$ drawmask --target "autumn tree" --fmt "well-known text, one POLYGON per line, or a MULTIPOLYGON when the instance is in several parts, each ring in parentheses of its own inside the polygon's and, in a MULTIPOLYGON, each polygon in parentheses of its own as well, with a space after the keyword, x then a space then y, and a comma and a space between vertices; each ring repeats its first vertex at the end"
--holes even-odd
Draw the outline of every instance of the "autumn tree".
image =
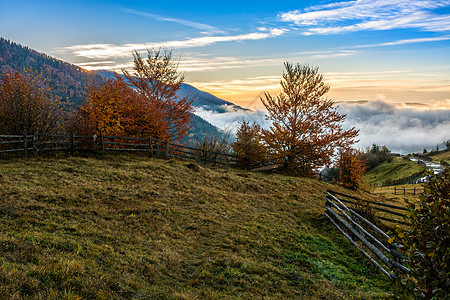
POLYGON ((264 142, 262 131, 261 127, 255 123, 251 123, 247 121, 239 122, 240 126, 237 131, 236 136, 236 141, 231 145, 233 150, 240 158, 238 162, 239 165, 245 168, 251 168, 256 166, 267 161, 267 148, 264 142))
POLYGON ((42 133, 55 133, 60 129, 62 117, 62 108, 60 100, 51 95, 47 82, 31 68, 25 69, 21 72, 14 71, 4 72, 0 75, 0 132, 7 134, 21 134, 26 130, 29 134, 37 130, 42 133))
POLYGON ((159 124, 162 134, 161 139, 172 141, 177 141, 183 138, 186 134, 189 128, 190 115, 193 113, 192 102, 188 97, 179 98, 177 93, 181 87, 184 80, 184 75, 178 72, 178 65, 173 62, 171 51, 164 50, 160 50, 155 51, 151 50, 147 50, 147 57, 145 60, 136 50, 134 53, 134 65, 132 73, 123 69, 124 76, 129 83, 149 105, 154 112, 153 116, 158 115, 161 119, 159 124))
POLYGON ((347 188, 355 190, 359 188, 364 172, 366 168, 365 163, 361 159, 359 152, 353 149, 349 148, 341 148, 339 152, 337 167, 340 169, 337 181, 338 183, 347 188))
POLYGON ((338 112, 334 102, 323 96, 331 89, 323 80, 323 75, 318 73, 318 69, 305 65, 286 63, 281 82, 282 92, 275 97, 266 92, 261 99, 267 111, 267 119, 273 121, 270 130, 263 130, 265 141, 273 151, 274 158, 283 163, 288 170, 311 177, 317 169, 325 165, 329 165, 336 150, 342 147, 347 147, 355 142, 358 132, 355 128, 344 130, 342 124, 346 117, 338 112))
POLYGON ((141 95, 130 88, 122 77, 116 76, 115 78, 109 79, 102 84, 97 84, 91 83, 88 89, 88 94, 85 102, 79 109, 77 113, 77 126, 78 130, 87 134, 99 133, 100 130, 104 135, 127 136, 140 136, 160 138, 163 134, 160 125, 161 121, 161 117, 151 106, 141 95))

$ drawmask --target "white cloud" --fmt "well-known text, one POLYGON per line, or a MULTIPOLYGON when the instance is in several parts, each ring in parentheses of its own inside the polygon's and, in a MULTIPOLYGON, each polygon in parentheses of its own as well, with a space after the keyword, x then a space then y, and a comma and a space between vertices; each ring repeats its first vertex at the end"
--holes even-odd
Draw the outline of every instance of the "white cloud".
POLYGON ((274 28, 270 30, 270 34, 273 36, 279 36, 284 34, 284 33, 288 31, 288 29, 284 29, 274 28))
MULTIPOLYGON (((425 148, 430 149, 434 148, 439 144, 450 139, 450 110, 440 109, 428 110, 420 110, 407 105, 403 106, 397 106, 393 104, 382 101, 369 101, 363 104, 339 103, 339 111, 346 114, 347 118, 344 123, 344 127, 348 129, 354 126, 360 130, 359 137, 360 141, 356 146, 362 149, 373 144, 386 145, 391 151, 403 154, 414 152, 421 151, 425 148)), ((197 108, 196 114, 223 130, 229 131, 234 135, 239 126, 239 122, 243 120, 255 122, 267 130, 270 126, 271 122, 265 119, 266 111, 262 110, 254 111, 246 111, 229 109, 224 113, 218 113, 213 111, 197 108)))
POLYGON ((206 110, 202 108, 197 108, 195 113, 215 126, 227 132, 231 132, 232 134, 236 134, 236 132, 239 127, 239 122, 244 121, 252 121, 258 124, 262 127, 266 129, 270 127, 270 121, 266 120, 265 117, 266 112, 261 110, 255 111, 248 111, 228 109, 226 106, 227 112, 223 113, 218 113, 210 110, 206 110))
POLYGON ((339 104, 339 111, 348 115, 344 125, 348 128, 354 126, 360 130, 359 137, 360 141, 358 145, 361 149, 374 144, 385 145, 392 151, 404 154, 412 152, 422 151, 425 148, 430 149, 441 143, 450 139, 450 110, 446 109, 422 110, 409 107, 400 107, 393 104, 382 101, 371 101, 364 104, 355 104, 343 103, 339 104))
POLYGON ((355 55, 359 53, 358 51, 348 50, 342 50, 340 51, 324 51, 320 53, 312 55, 312 58, 327 59, 331 58, 335 58, 349 56, 355 55))
POLYGON ((314 6, 302 12, 298 10, 287 12, 280 15, 281 20, 287 22, 292 22, 301 27, 306 28, 305 35, 320 34, 335 34, 343 32, 349 32, 365 30, 385 30, 401 28, 417 28, 426 31, 440 32, 450 30, 450 19, 449 15, 437 15, 431 10, 449 6, 450 0, 398 0, 394 1, 388 0, 357 0, 334 3, 330 5, 314 6))
POLYGON ((405 39, 391 42, 379 43, 378 44, 360 45, 355 46, 352 48, 361 48, 378 47, 389 46, 400 45, 416 43, 430 42, 443 41, 450 40, 450 36, 443 36, 439 37, 425 38, 405 39))
POLYGON ((121 8, 121 10, 127 13, 138 15, 149 18, 154 19, 159 21, 163 21, 177 23, 186 26, 196 28, 201 30, 205 30, 211 32, 218 32, 217 28, 213 26, 188 20, 167 17, 159 15, 135 10, 126 8, 121 8))
POLYGON ((186 48, 201 47, 211 45, 215 43, 224 42, 258 40, 274 37, 271 33, 258 32, 250 33, 238 35, 218 36, 207 36, 178 41, 170 41, 154 43, 138 44, 126 44, 122 45, 106 44, 98 44, 76 45, 63 48, 60 52, 70 52, 77 56, 95 59, 102 59, 124 57, 129 57, 131 52, 135 50, 140 51, 148 49, 169 48, 169 49, 186 48))

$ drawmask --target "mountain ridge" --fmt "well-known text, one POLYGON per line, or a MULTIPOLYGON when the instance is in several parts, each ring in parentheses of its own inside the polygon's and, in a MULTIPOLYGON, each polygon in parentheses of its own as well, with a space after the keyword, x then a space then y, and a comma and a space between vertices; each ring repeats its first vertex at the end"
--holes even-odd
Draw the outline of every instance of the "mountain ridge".
MULTIPOLYGON (((53 57, 44 53, 39 52, 28 47, 0 37, 0 71, 7 72, 11 70, 21 71, 31 67, 48 80, 49 85, 55 95, 63 99, 67 98, 74 108, 85 102, 87 87, 90 81, 100 83, 104 82, 106 78, 110 78, 117 74, 111 71, 89 71, 75 65, 53 57)), ((236 110, 245 110, 245 109, 230 102, 219 98, 207 92, 201 91, 189 84, 183 83, 179 93, 180 97, 188 96, 193 98, 193 105, 195 110, 199 108, 217 113, 227 112, 229 108, 236 110)), ((189 143, 199 141, 207 134, 220 134, 220 130, 210 123, 194 113, 191 118, 191 124, 193 128, 189 131, 185 141, 189 143)))

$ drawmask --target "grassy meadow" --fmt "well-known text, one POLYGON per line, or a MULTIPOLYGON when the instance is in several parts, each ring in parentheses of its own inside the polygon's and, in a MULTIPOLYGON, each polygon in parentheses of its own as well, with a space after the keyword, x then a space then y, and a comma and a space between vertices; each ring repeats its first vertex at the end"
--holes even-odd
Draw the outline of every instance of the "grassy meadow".
POLYGON ((184 161, 149 158, 142 156, 103 154, 81 154, 83 155, 4 159, 0 161, 0 299, 326 299, 389 299, 398 292, 397 287, 374 268, 333 226, 323 214, 326 188, 331 188, 347 193, 344 189, 314 180, 273 174, 258 174, 230 168, 210 167, 184 161))
POLYGON ((450 163, 450 150, 446 149, 448 150, 443 150, 436 153, 431 153, 429 156, 433 162, 439 163, 442 161, 446 161, 444 162, 450 163))
POLYGON ((394 157, 391 163, 386 161, 380 165, 368 171, 364 176, 365 180, 371 185, 378 185, 383 182, 387 180, 396 180, 408 177, 415 173, 423 171, 425 169, 420 165, 407 159, 400 157, 394 157))

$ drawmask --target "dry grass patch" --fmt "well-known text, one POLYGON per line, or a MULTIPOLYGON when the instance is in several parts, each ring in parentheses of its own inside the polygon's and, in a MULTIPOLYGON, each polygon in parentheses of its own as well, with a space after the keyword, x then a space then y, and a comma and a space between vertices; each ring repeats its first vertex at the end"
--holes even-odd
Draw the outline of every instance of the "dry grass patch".
MULTIPOLYGON (((389 298, 391 284, 368 263, 362 257, 345 239, 339 235, 323 215, 325 190, 331 185, 313 180, 277 175, 258 174, 227 168, 213 168, 183 161, 152 159, 137 156, 108 154, 0 160, 0 298, 107 299, 158 298, 162 299, 275 298, 299 298, 306 297, 327 299, 364 298, 389 298)), ((347 191, 331 186, 342 192, 347 191)))

